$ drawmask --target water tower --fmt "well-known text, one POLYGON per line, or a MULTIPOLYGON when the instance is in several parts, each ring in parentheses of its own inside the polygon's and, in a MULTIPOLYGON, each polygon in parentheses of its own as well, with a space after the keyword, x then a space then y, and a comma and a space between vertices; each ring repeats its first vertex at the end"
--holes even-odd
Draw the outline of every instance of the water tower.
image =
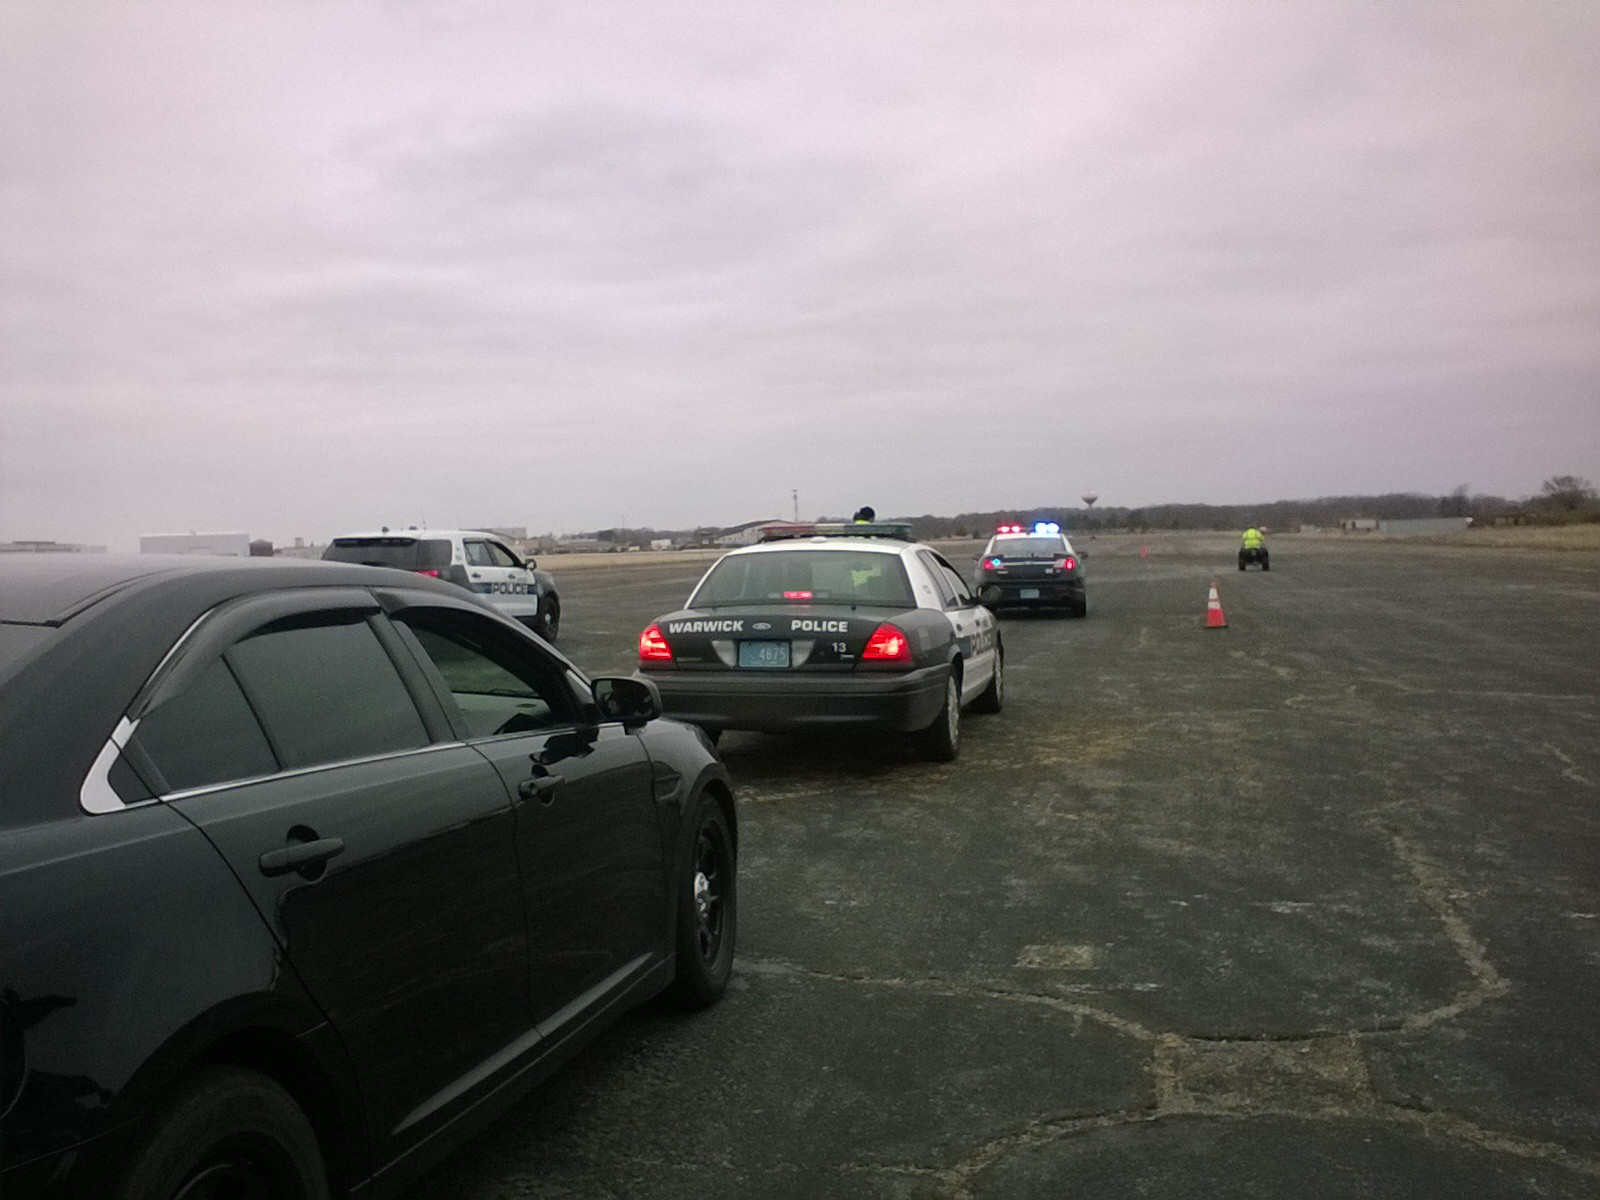
POLYGON ((1090 492, 1084 494, 1080 497, 1088 508, 1092 511, 1093 505, 1100 498, 1097 493, 1090 492))

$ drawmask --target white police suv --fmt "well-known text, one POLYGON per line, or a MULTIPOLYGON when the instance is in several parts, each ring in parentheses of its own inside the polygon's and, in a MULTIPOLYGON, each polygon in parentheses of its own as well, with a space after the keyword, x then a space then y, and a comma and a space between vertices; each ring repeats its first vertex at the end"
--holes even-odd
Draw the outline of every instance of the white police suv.
POLYGON ((468 530, 392 530, 385 528, 377 532, 348 534, 335 537, 322 556, 324 560, 397 568, 449 581, 477 594, 505 613, 551 641, 557 637, 561 613, 560 599, 550 572, 537 569, 535 558, 523 559, 493 533, 468 530))

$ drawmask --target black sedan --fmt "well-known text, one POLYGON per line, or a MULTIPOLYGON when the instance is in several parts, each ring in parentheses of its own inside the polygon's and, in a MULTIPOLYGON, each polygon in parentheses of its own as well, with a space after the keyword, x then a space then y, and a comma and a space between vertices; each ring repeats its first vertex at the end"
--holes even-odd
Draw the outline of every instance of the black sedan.
POLYGON ((735 932, 736 814, 726 772, 700 731, 662 719, 654 687, 635 679, 590 679, 520 626, 452 586, 398 571, 328 563, 61 556, 0 562, 0 1061, 0 1191, 8 1200, 243 1196, 291 1200, 386 1193, 428 1167, 626 1009, 662 992, 689 1008, 717 1000, 730 974, 735 932))
POLYGON ((999 712, 1003 699, 1003 649, 993 615, 976 599, 959 573, 932 548, 913 542, 906 524, 777 525, 761 544, 726 554, 705 575, 681 610, 660 617, 640 635, 640 676, 657 684, 667 713, 717 735, 726 729, 777 732, 864 729, 914 734, 928 758, 948 761, 958 754, 962 709, 999 712))
POLYGON ((998 608, 1056 609, 1081 618, 1087 615, 1087 598, 1081 559, 1055 523, 1038 523, 1028 527, 1018 524, 1002 526, 990 540, 979 559, 980 583, 999 590, 998 608))

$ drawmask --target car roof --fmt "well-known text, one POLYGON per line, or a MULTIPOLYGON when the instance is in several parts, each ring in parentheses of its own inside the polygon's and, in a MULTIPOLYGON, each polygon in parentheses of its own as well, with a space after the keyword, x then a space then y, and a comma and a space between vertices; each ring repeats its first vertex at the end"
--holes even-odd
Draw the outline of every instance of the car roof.
POLYGON ((878 538, 818 535, 810 537, 787 539, 761 543, 732 550, 724 556, 790 552, 798 550, 833 550, 856 551, 889 555, 900 555, 910 549, 926 548, 921 544, 878 538))
POLYGON ((351 532, 336 534, 332 540, 336 542, 348 539, 404 539, 417 540, 432 539, 441 540, 465 537, 485 538, 500 541, 507 540, 492 531, 456 529, 419 529, 409 528, 351 532))
MULTIPOLYGON (((235 586, 241 591, 300 586, 372 586, 377 582, 370 572, 381 568, 289 558, 159 555, 59 554, 6 555, 0 559, 0 622, 58 626, 106 599, 153 584, 181 589, 188 580, 199 590, 225 592, 235 586)), ((414 586, 431 582, 409 573, 395 571, 395 581, 414 586)))

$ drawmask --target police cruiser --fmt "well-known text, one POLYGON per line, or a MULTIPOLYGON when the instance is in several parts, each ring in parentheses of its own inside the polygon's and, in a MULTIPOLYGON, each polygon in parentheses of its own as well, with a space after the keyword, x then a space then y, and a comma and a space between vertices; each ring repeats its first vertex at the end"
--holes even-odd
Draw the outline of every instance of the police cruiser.
POLYGON ((639 636, 640 675, 656 683, 667 715, 700 726, 714 737, 727 729, 772 732, 864 728, 911 734, 928 757, 947 762, 958 754, 962 708, 998 713, 1003 701, 1003 651, 995 616, 977 600, 957 570, 932 548, 914 542, 909 525, 891 522, 777 524, 764 528, 762 543, 727 553, 710 568, 680 610, 660 617, 639 636))
POLYGON ((1056 522, 1035 522, 1031 527, 1009 523, 998 527, 979 559, 980 585, 997 587, 1001 595, 996 607, 1044 607, 1060 609, 1079 619, 1087 614, 1087 600, 1081 561, 1056 522))
POLYGON ((551 574, 537 568, 535 558, 523 559, 492 533, 468 530, 418 530, 392 531, 386 528, 377 532, 349 534, 335 537, 322 556, 324 560, 399 568, 454 583, 474 593, 505 614, 525 624, 547 640, 554 641, 560 628, 561 604, 551 574))

